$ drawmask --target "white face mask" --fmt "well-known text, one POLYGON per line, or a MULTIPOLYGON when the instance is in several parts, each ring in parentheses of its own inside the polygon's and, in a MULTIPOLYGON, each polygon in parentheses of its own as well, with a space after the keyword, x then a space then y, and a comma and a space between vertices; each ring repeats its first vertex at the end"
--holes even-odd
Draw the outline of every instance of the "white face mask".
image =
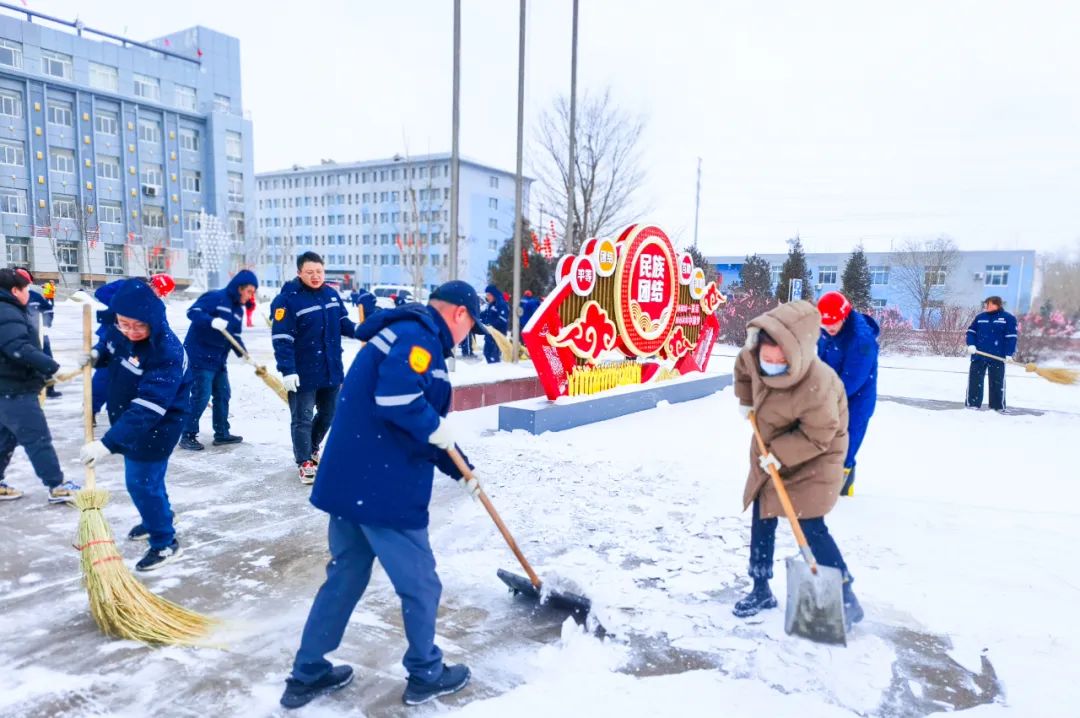
POLYGON ((764 361, 759 358, 759 364, 764 374, 768 376, 778 376, 784 374, 788 371, 788 363, 773 363, 764 361))

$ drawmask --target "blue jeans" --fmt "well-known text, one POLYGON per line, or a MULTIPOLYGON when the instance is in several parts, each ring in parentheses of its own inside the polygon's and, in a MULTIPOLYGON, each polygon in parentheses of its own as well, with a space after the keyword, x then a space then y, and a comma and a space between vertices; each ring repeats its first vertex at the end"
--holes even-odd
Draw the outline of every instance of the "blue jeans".
POLYGON ((340 386, 334 386, 308 391, 290 392, 288 396, 291 415, 291 430, 294 458, 297 466, 311 459, 314 448, 319 446, 329 430, 335 413, 340 386))
POLYGON ((63 474, 52 441, 45 415, 40 405, 37 392, 8 395, 0 395, 0 481, 9 463, 16 446, 21 444, 27 454, 34 471, 47 487, 55 487, 63 482, 63 474))
MULTIPOLYGON (((759 499, 755 499, 752 510, 751 536, 749 574, 753 579, 772 580, 776 528, 778 523, 778 518, 761 519, 760 513, 759 499)), ((834 567, 840 569, 848 581, 852 580, 838 547, 829 532, 823 517, 809 519, 800 519, 800 523, 814 557, 820 565, 834 567)))
POLYGON ((300 648, 293 664, 292 677, 307 684, 317 681, 332 668, 324 656, 338 648, 351 615, 369 583, 375 558, 379 560, 402 602, 402 615, 408 646, 403 663, 409 674, 428 683, 441 677, 443 653, 434 642, 437 610, 441 594, 441 584, 436 573, 436 563, 430 547, 427 529, 403 530, 359 525, 331 515, 328 532, 331 559, 326 568, 327 578, 317 593, 304 629, 300 648))
POLYGON ((126 487, 134 505, 139 512, 142 525, 146 528, 149 534, 149 545, 155 549, 162 549, 171 545, 175 538, 175 531, 173 525, 173 515, 165 485, 165 478, 168 462, 168 458, 157 461, 138 461, 125 457, 125 473, 126 487))
POLYGON ((231 392, 227 370, 223 368, 219 370, 194 369, 191 393, 191 411, 185 419, 184 433, 196 435, 199 431, 199 423, 209 401, 213 396, 212 423, 215 438, 222 438, 229 435, 228 411, 231 392))

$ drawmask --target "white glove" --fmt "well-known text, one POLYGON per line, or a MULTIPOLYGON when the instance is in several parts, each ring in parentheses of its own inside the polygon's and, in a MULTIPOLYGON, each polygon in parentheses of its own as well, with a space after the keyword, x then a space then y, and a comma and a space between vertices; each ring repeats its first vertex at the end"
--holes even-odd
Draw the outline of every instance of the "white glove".
POLYGON ((976 351, 976 347, 973 345, 968 345, 966 349, 968 355, 974 355, 976 351))
POLYGON ((283 377, 283 385, 287 392, 294 393, 298 391, 300 382, 298 374, 288 374, 283 377))
POLYGON ((213 329, 224 332, 228 329, 228 320, 218 317, 216 317, 211 320, 210 324, 213 329))
POLYGON ((86 444, 80 449, 80 459, 83 464, 90 467, 95 466, 97 461, 111 455, 112 452, 106 447, 102 441, 97 440, 86 444))
POLYGON ((99 353, 96 349, 92 349, 90 352, 80 354, 79 365, 80 369, 88 364, 94 364, 99 358, 99 353))
POLYGON ((738 406, 738 410, 742 418, 747 419, 753 410, 753 407, 751 406, 739 404, 738 406))
POLYGON ((447 450, 455 445, 455 441, 452 430, 448 421, 443 418, 434 432, 428 437, 428 442, 440 449, 447 450))
POLYGON ((463 476, 459 481, 461 487, 473 500, 477 500, 478 495, 481 489, 479 481, 474 475, 472 478, 467 479, 463 476))
POLYGON ((764 472, 769 473, 769 467, 771 466, 775 467, 776 471, 778 472, 782 469, 782 465, 772 452, 770 452, 765 456, 759 456, 759 464, 764 472))

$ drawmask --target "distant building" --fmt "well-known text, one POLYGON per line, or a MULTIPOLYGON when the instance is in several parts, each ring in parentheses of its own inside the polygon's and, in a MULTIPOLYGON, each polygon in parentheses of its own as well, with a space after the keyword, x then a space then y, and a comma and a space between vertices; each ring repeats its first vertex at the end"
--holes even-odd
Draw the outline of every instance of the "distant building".
MULTIPOLYGON (((977 307, 986 296, 999 295, 1005 302, 1005 309, 1015 313, 1030 312, 1036 255, 1034 250, 980 251, 959 251, 959 261, 950 275, 941 277, 950 304, 977 307)), ((888 252, 865 252, 872 276, 871 290, 873 307, 878 310, 895 307, 907 318, 918 324, 919 309, 897 284, 893 256, 888 252)), ((815 298, 828 291, 839 291, 843 271, 850 253, 807 253, 806 257, 811 273, 815 298)), ((708 260, 723 277, 722 288, 738 280, 739 273, 746 256, 709 256, 708 260)), ((758 255, 770 263, 774 291, 779 282, 782 266, 787 257, 786 253, 758 255)))
POLYGON ((29 11, 8 8, 14 15, 0 15, 0 239, 5 265, 30 267, 41 279, 59 280, 61 286, 96 284, 121 276, 169 271, 182 286, 193 282, 219 286, 237 266, 246 231, 254 217, 254 183, 251 122, 242 113, 238 39, 197 26, 143 43, 29 11), (221 236, 206 252, 202 221, 206 216, 221 236))
MULTIPOLYGON (((328 279, 347 287, 387 284, 433 288, 449 278, 450 158, 449 153, 344 163, 327 160, 318 165, 261 173, 256 176, 258 261, 253 264, 265 286, 276 287, 296 276, 295 257, 308 249, 324 256, 328 279)), ((460 165, 458 277, 481 289, 487 282, 488 270, 503 242, 513 235, 515 174, 463 158, 460 165)), ((527 208, 531 179, 524 180, 523 205, 527 208)))

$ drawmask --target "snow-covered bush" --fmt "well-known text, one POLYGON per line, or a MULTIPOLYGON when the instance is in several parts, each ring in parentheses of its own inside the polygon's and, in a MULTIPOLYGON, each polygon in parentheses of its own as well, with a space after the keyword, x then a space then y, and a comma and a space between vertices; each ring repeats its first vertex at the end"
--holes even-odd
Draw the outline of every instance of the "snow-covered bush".
POLYGON ((926 351, 931 355, 944 356, 960 356, 966 353, 966 333, 977 312, 969 307, 950 305, 945 305, 928 318, 927 325, 920 334, 926 351))
POLYGON ((727 303, 722 306, 719 311, 720 331, 721 341, 739 347, 745 344, 747 323, 754 318, 778 305, 777 300, 770 296, 761 296, 749 292, 728 297, 727 303))
POLYGON ((912 349, 911 345, 914 338, 914 330, 911 322, 905 318, 901 312, 895 307, 885 309, 872 312, 872 316, 878 323, 880 330, 878 341, 881 352, 907 352, 912 349))

